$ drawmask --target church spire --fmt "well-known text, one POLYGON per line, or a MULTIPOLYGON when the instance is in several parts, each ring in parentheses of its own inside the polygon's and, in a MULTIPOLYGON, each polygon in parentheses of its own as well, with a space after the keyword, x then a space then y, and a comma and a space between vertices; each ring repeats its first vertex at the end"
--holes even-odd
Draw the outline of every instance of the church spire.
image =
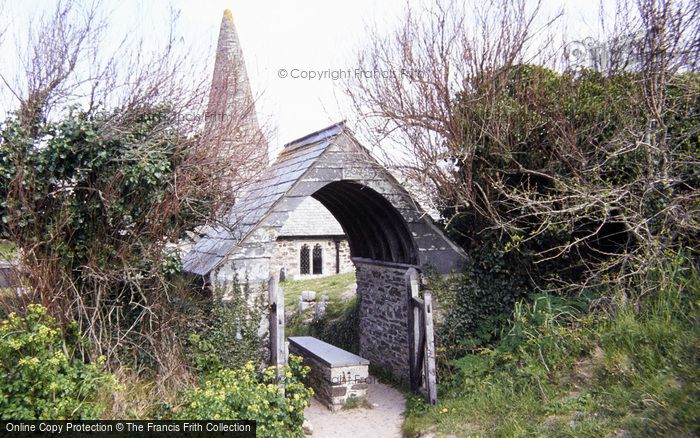
POLYGON ((238 158, 246 160, 246 167, 266 167, 268 163, 267 156, 267 143, 258 123, 253 96, 242 51, 231 10, 225 9, 221 23, 214 69, 208 103, 205 130, 213 140, 219 142, 223 141, 232 145, 238 158))

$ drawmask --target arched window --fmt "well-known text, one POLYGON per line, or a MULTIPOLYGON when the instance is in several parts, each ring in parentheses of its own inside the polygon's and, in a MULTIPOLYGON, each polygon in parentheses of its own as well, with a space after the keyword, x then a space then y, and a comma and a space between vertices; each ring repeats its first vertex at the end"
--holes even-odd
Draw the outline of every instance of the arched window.
POLYGON ((315 244, 313 251, 313 274, 322 274, 322 248, 320 244, 315 244))
POLYGON ((300 274, 310 274, 310 251, 308 245, 302 245, 300 252, 300 274))

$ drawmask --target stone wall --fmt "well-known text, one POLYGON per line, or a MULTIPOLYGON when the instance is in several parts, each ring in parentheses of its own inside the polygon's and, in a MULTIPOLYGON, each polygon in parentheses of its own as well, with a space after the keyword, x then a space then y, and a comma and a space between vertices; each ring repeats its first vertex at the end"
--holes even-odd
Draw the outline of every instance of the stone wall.
POLYGON ((407 385, 410 377, 409 364, 408 317, 408 300, 404 276, 409 266, 379 262, 363 261, 353 259, 356 267, 357 293, 360 304, 360 320, 359 324, 360 342, 360 356, 369 359, 370 363, 389 371, 407 385))
MULTIPOLYGON (((335 239, 306 238, 297 237, 293 238, 285 238, 277 240, 272 252, 271 265, 272 272, 278 273, 283 266, 287 279, 298 279, 311 278, 336 274, 336 252, 335 239), (321 276, 312 274, 300 275, 300 250, 303 245, 308 245, 310 252, 310 262, 313 259, 312 254, 314 246, 320 244, 322 248, 322 255, 323 267, 321 276)), ((355 269, 350 257, 350 251, 347 239, 342 239, 339 246, 340 264, 340 273, 352 272, 355 269)), ((312 271, 312 264, 309 269, 312 271)))

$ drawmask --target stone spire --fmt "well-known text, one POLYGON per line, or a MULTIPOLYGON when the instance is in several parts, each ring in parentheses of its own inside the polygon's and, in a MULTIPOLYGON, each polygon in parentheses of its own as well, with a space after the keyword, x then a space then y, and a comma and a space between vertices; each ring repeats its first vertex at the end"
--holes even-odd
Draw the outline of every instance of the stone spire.
POLYGON ((260 170, 260 164, 264 168, 268 165, 267 142, 259 126, 255 109, 255 103, 250 86, 244 58, 231 12, 228 8, 224 12, 220 28, 215 64, 207 109, 205 132, 216 142, 227 142, 238 159, 246 161, 246 166, 260 170))

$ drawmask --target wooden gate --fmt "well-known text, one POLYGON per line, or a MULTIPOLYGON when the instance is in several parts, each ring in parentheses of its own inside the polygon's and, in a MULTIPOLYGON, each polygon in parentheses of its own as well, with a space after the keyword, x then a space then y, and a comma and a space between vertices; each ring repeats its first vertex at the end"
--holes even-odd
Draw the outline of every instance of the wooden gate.
POLYGON ((432 295, 428 290, 423 291, 423 299, 419 293, 419 274, 415 268, 411 268, 407 271, 406 280, 409 300, 408 305, 409 315, 409 336, 410 382, 411 390, 422 395, 433 405, 437 402, 436 370, 435 359, 432 295))

